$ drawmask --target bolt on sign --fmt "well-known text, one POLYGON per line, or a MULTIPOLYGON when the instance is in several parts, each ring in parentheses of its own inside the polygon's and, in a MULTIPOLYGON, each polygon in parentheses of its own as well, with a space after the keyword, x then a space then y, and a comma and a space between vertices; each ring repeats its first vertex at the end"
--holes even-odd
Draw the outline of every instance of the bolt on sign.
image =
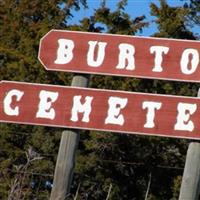
POLYGON ((0 121, 4 122, 61 127, 86 129, 93 130, 110 131, 124 133, 133 133, 149 135, 163 136, 183 138, 192 138, 200 139, 200 99, 198 98, 163 95, 150 94, 127 92, 119 91, 101 90, 73 87, 54 86, 48 85, 26 83, 14 82, 0 82, 0 121))
POLYGON ((38 57, 40 61, 47 70, 96 74, 123 76, 156 79, 162 79, 180 81, 200 82, 200 41, 181 40, 157 38, 114 35, 94 33, 78 32, 59 30, 52 30, 40 40, 39 56, 38 57))

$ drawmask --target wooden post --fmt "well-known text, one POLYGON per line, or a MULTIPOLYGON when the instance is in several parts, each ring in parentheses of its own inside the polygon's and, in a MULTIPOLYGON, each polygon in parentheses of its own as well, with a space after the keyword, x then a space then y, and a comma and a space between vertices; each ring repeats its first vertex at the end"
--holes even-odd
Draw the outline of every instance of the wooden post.
MULTIPOLYGON (((52 188, 50 200, 65 200, 66 198, 67 193, 70 191, 70 187, 73 176, 73 172, 75 164, 75 156, 79 141, 79 131, 77 130, 65 130, 67 131, 63 131, 60 144, 57 160, 54 175, 53 188, 52 188)), ((71 86, 83 87, 87 87, 89 82, 89 75, 81 76, 83 75, 75 75, 73 78, 71 86)))
POLYGON ((190 143, 187 153, 186 162, 183 176, 180 193, 179 200, 198 200, 200 191, 199 192, 200 174, 200 144, 198 143, 190 143))
MULTIPOLYGON (((200 189, 200 143, 195 142, 191 142, 193 143, 190 143, 188 148, 185 166, 184 172, 182 180, 181 188, 179 198, 179 200, 197 200, 199 199, 200 189)), ((200 97, 200 88, 197 96, 200 97)))

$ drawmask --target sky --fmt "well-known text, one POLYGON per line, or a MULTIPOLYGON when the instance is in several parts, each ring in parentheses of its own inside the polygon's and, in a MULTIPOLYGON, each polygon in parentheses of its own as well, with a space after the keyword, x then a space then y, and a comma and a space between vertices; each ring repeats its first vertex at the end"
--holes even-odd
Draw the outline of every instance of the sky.
MULTIPOLYGON (((150 15, 150 3, 154 3, 158 5, 159 5, 159 0, 128 0, 128 3, 125 9, 125 10, 133 19, 136 17, 143 15, 145 15, 147 21, 152 21, 155 19, 154 17, 150 15)), ((90 9, 84 9, 83 6, 79 12, 75 11, 73 13, 74 16, 70 24, 77 23, 79 23, 79 19, 80 20, 85 17, 88 17, 92 15, 94 9, 98 8, 101 2, 101 0, 87 0, 89 8, 90 9)), ((137 35, 146 36, 150 36, 154 33, 156 32, 157 28, 156 29, 156 24, 152 22, 150 26, 151 27, 144 28, 142 33, 138 32, 137 35)), ((169 0, 167 1, 170 6, 182 6, 187 2, 191 2, 188 0, 169 0)), ((113 10, 115 10, 118 0, 107 0, 107 1, 106 5, 113 10)), ((199 30, 195 30, 196 33, 197 31, 200 32, 200 27, 199 30)))

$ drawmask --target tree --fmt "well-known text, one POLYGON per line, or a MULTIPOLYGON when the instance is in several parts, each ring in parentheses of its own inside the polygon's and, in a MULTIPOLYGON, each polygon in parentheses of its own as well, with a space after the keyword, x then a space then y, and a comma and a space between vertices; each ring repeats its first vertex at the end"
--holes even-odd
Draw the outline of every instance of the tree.
MULTIPOLYGON (((200 24, 200 1, 198 0, 191 0, 190 3, 186 3, 185 2, 184 7, 188 12, 188 13, 186 21, 187 25, 191 28, 195 28, 194 30, 194 32, 196 28, 197 29, 200 24)), ((196 37, 200 38, 199 37, 199 35, 198 31, 196 32, 195 33, 196 37)))
MULTIPOLYGON (((68 84, 72 76, 62 73, 51 73, 44 70, 37 58, 39 42, 42 36, 53 28, 57 28, 61 29, 67 27, 68 20, 73 17, 71 11, 72 9, 79 10, 81 6, 87 7, 86 0, 73 0, 63 1, 57 0, 45 1, 37 0, 33 1, 23 0, 2 0, 0 3, 0 80, 13 80, 31 82, 62 84, 68 84)), ((23 185, 23 191, 28 191, 26 194, 25 199, 32 199, 36 197, 39 199, 48 199, 49 193, 45 185, 46 181, 52 182, 52 178, 60 137, 61 129, 54 129, 46 127, 42 127, 20 125, 0 124, 0 143, 1 147, 0 156, 0 199, 7 199, 10 190, 11 184, 14 180, 20 180, 16 177, 22 176, 21 171, 17 171, 20 167, 26 165, 26 152, 30 146, 45 158, 33 163, 28 169, 24 175, 25 179, 23 185), (33 182, 35 186, 33 187, 33 182)))
MULTIPOLYGON (((106 199, 109 190, 110 199, 116 200, 144 199, 148 192, 148 199, 168 199, 177 197, 187 145, 189 141, 177 139, 164 138, 108 133, 93 131, 87 131, 81 136, 74 179, 71 192, 67 199, 73 199, 77 191, 78 199, 89 199, 93 200, 106 199)), ((0 79, 57 84, 63 85, 71 83, 71 75, 59 72, 46 72, 37 59, 39 39, 52 28, 98 32, 105 32, 115 34, 121 34, 134 35, 145 27, 149 25, 144 15, 133 19, 124 10, 129 1, 123 0, 119 1, 114 11, 108 8, 105 0, 94 12, 91 17, 81 19, 80 24, 68 25, 68 21, 72 16, 71 9, 79 10, 80 6, 88 7, 85 0, 51 1, 3 0, 0 7, 0 79)), ((39 153, 43 158, 29 166, 24 183, 23 189, 27 191, 25 199, 48 199, 51 188, 52 178, 58 150, 61 129, 33 126, 1 124, 0 145, 4 149, 0 149, 0 198, 6 199, 10 190, 10 183, 18 178, 18 174, 13 166, 25 166, 27 161, 25 152, 31 147, 33 151, 39 153)), ((131 78, 123 78, 107 76, 95 76, 91 78, 90 87, 167 94, 174 94, 196 96, 198 84, 177 83, 166 81, 151 80, 131 78)), ((191 13, 185 8, 169 6, 166 1, 160 0, 160 6, 151 3, 152 15, 156 17, 156 22, 158 26, 158 32, 153 36, 189 39, 196 39, 186 24, 191 13)), ((194 6, 195 1, 190 1, 194 6)))
POLYGON ((152 15, 157 17, 156 23, 158 24, 159 33, 155 33, 154 36, 158 37, 162 37, 169 38, 167 37, 173 38, 186 39, 190 39, 194 40, 195 38, 192 32, 187 29, 186 25, 186 21, 188 14, 188 10, 181 7, 171 7, 167 4, 166 0, 160 0, 160 9, 156 4, 152 3, 151 6, 151 13, 152 15))
POLYGON ((192 25, 199 25, 200 23, 200 1, 198 0, 191 0, 190 3, 185 3, 184 6, 187 10, 188 9, 189 14, 189 18, 188 23, 190 23, 192 25))

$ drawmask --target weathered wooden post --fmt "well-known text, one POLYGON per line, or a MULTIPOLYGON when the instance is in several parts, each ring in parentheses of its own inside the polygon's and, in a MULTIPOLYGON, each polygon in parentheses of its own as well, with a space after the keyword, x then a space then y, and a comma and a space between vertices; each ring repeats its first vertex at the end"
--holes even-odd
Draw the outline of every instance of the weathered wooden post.
MULTIPOLYGON (((70 189, 70 187, 73 175, 73 172, 75 164, 75 156, 79 141, 79 130, 65 130, 67 131, 63 131, 60 144, 57 160, 54 176, 53 186, 50 199, 53 200, 62 200, 66 199, 66 196, 70 189)), ((89 75, 75 75, 72 81, 72 86, 83 87, 87 87, 89 82, 89 75)))
MULTIPOLYGON (((200 144, 196 142, 191 142, 193 143, 190 143, 188 148, 185 166, 184 172, 182 180, 181 188, 180 193, 179 200, 197 200, 199 199, 200 189, 200 144)), ((198 92, 198 97, 200 97, 200 88, 198 92)))
POLYGON ((197 200, 199 199, 200 187, 199 189, 200 177, 200 144, 198 143, 192 142, 194 143, 190 143, 187 153, 186 162, 183 176, 180 193, 179 200, 197 200))

